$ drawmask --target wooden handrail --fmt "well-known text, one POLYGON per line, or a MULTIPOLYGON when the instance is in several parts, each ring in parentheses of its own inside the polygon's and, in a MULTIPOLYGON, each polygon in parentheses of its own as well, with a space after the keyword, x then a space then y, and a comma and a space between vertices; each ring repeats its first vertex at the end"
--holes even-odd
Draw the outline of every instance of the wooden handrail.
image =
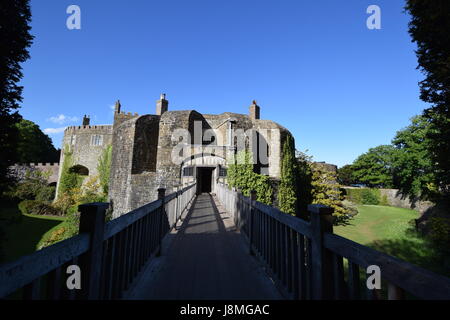
MULTIPOLYGON (((450 279, 352 241, 334 234, 332 224, 332 209, 321 205, 309 205, 310 222, 286 214, 277 209, 255 201, 229 188, 220 182, 217 186, 217 197, 233 217, 236 225, 249 242, 250 253, 256 255, 266 267, 268 273, 286 297, 296 299, 361 299, 361 288, 365 286, 360 278, 360 268, 376 265, 381 269, 381 278, 388 282, 388 299, 405 299, 405 292, 422 299, 450 299, 450 279), (348 278, 344 280, 343 258, 348 259, 348 278)), ((381 297, 379 290, 366 289, 367 299, 377 299, 381 297)))

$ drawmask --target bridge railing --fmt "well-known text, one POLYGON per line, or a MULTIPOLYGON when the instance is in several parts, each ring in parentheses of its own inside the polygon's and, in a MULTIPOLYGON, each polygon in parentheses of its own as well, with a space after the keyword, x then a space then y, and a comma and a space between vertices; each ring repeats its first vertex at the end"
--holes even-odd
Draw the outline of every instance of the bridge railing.
POLYGON ((0 298, 25 299, 49 299, 53 300, 68 299, 120 299, 140 273, 141 269, 153 258, 161 253, 161 240, 175 227, 177 222, 188 209, 196 194, 196 183, 169 195, 165 196, 165 189, 158 189, 159 196, 157 200, 110 221, 105 224, 105 214, 110 204, 104 203, 96 203, 79 206, 80 216, 79 235, 55 244, 15 261, 0 266, 0 298), (70 290, 69 284, 76 285, 76 278, 71 278, 71 274, 76 275, 73 265, 80 270, 81 289, 70 290))
POLYGON ((450 279, 354 242, 333 233, 333 209, 319 205, 308 205, 310 222, 286 214, 275 208, 256 201, 256 193, 252 193, 250 197, 246 197, 222 184, 218 184, 216 190, 218 199, 233 218, 236 225, 247 238, 250 252, 262 261, 270 275, 284 295, 293 299, 378 299, 387 298, 393 300, 408 298, 431 299, 450 299, 450 279), (365 283, 372 274, 366 272, 368 266, 379 266, 383 286, 382 290, 370 290, 365 283))

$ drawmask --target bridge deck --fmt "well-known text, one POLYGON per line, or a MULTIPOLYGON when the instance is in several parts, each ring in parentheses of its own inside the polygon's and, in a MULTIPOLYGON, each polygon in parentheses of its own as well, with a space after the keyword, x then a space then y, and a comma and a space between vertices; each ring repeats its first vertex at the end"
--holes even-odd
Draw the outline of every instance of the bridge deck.
POLYGON ((265 274, 262 268, 253 257, 248 254, 248 249, 240 234, 235 228, 231 218, 225 215, 212 196, 208 194, 202 194, 196 199, 190 212, 183 223, 180 230, 173 236, 167 248, 163 248, 162 255, 154 265, 145 271, 143 276, 128 298, 136 299, 164 300, 169 299, 228 299, 281 299, 280 295, 271 281, 265 274))

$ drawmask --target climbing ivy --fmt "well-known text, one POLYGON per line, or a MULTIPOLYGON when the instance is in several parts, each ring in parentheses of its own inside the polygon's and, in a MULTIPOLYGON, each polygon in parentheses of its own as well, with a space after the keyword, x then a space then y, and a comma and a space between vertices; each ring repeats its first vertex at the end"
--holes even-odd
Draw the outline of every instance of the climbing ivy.
POLYGON ((272 204, 273 189, 270 183, 270 180, 268 176, 261 175, 253 172, 252 153, 244 150, 238 153, 235 159, 230 159, 229 163, 231 163, 228 168, 228 175, 227 179, 229 186, 238 188, 245 196, 249 196, 251 191, 254 190, 257 192, 257 201, 270 205, 272 204))
POLYGON ((294 216, 296 215, 297 199, 297 191, 296 174, 297 172, 295 155, 294 142, 292 136, 288 135, 283 145, 282 161, 281 166, 281 177, 278 192, 278 205, 280 210, 284 212, 294 216))
POLYGON ((113 146, 109 145, 103 150, 103 152, 99 160, 97 168, 99 175, 100 184, 102 191, 105 195, 107 195, 109 191, 109 181, 111 165, 112 151, 112 147, 113 146))
POLYGON ((83 177, 74 172, 71 172, 70 168, 73 166, 73 154, 68 145, 66 145, 63 151, 64 155, 64 159, 61 171, 60 185, 59 186, 58 196, 61 196, 66 193, 81 186, 83 179, 83 177))

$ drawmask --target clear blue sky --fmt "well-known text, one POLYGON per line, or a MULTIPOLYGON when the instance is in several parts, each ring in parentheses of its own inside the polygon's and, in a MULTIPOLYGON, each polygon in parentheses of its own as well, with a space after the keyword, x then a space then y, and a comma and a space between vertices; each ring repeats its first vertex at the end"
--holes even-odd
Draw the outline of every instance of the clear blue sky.
POLYGON ((166 93, 172 110, 194 109, 203 113, 220 113, 225 111, 247 113, 252 100, 256 99, 261 107, 261 118, 274 120, 289 129, 295 136, 297 149, 309 151, 316 161, 326 161, 341 166, 351 162, 370 147, 389 143, 397 131, 408 124, 410 118, 427 106, 419 100, 418 82, 424 77, 416 70, 415 44, 411 43, 407 30, 409 18, 403 11, 404 0, 348 0, 344 1, 326 0, 272 0, 268 1, 256 0, 130 0, 126 1, 86 0, 32 0, 32 33, 36 37, 30 50, 31 58, 24 65, 24 100, 21 112, 24 117, 35 122, 51 136, 56 146, 60 146, 63 126, 80 124, 83 114, 89 114, 93 124, 112 124, 111 106, 120 98, 124 110, 141 114, 154 113, 156 100, 162 92, 166 93), (366 27, 367 7, 373 3, 381 7, 382 30, 370 30, 366 27), (81 30, 67 30, 67 6, 75 4, 81 7, 81 30))

